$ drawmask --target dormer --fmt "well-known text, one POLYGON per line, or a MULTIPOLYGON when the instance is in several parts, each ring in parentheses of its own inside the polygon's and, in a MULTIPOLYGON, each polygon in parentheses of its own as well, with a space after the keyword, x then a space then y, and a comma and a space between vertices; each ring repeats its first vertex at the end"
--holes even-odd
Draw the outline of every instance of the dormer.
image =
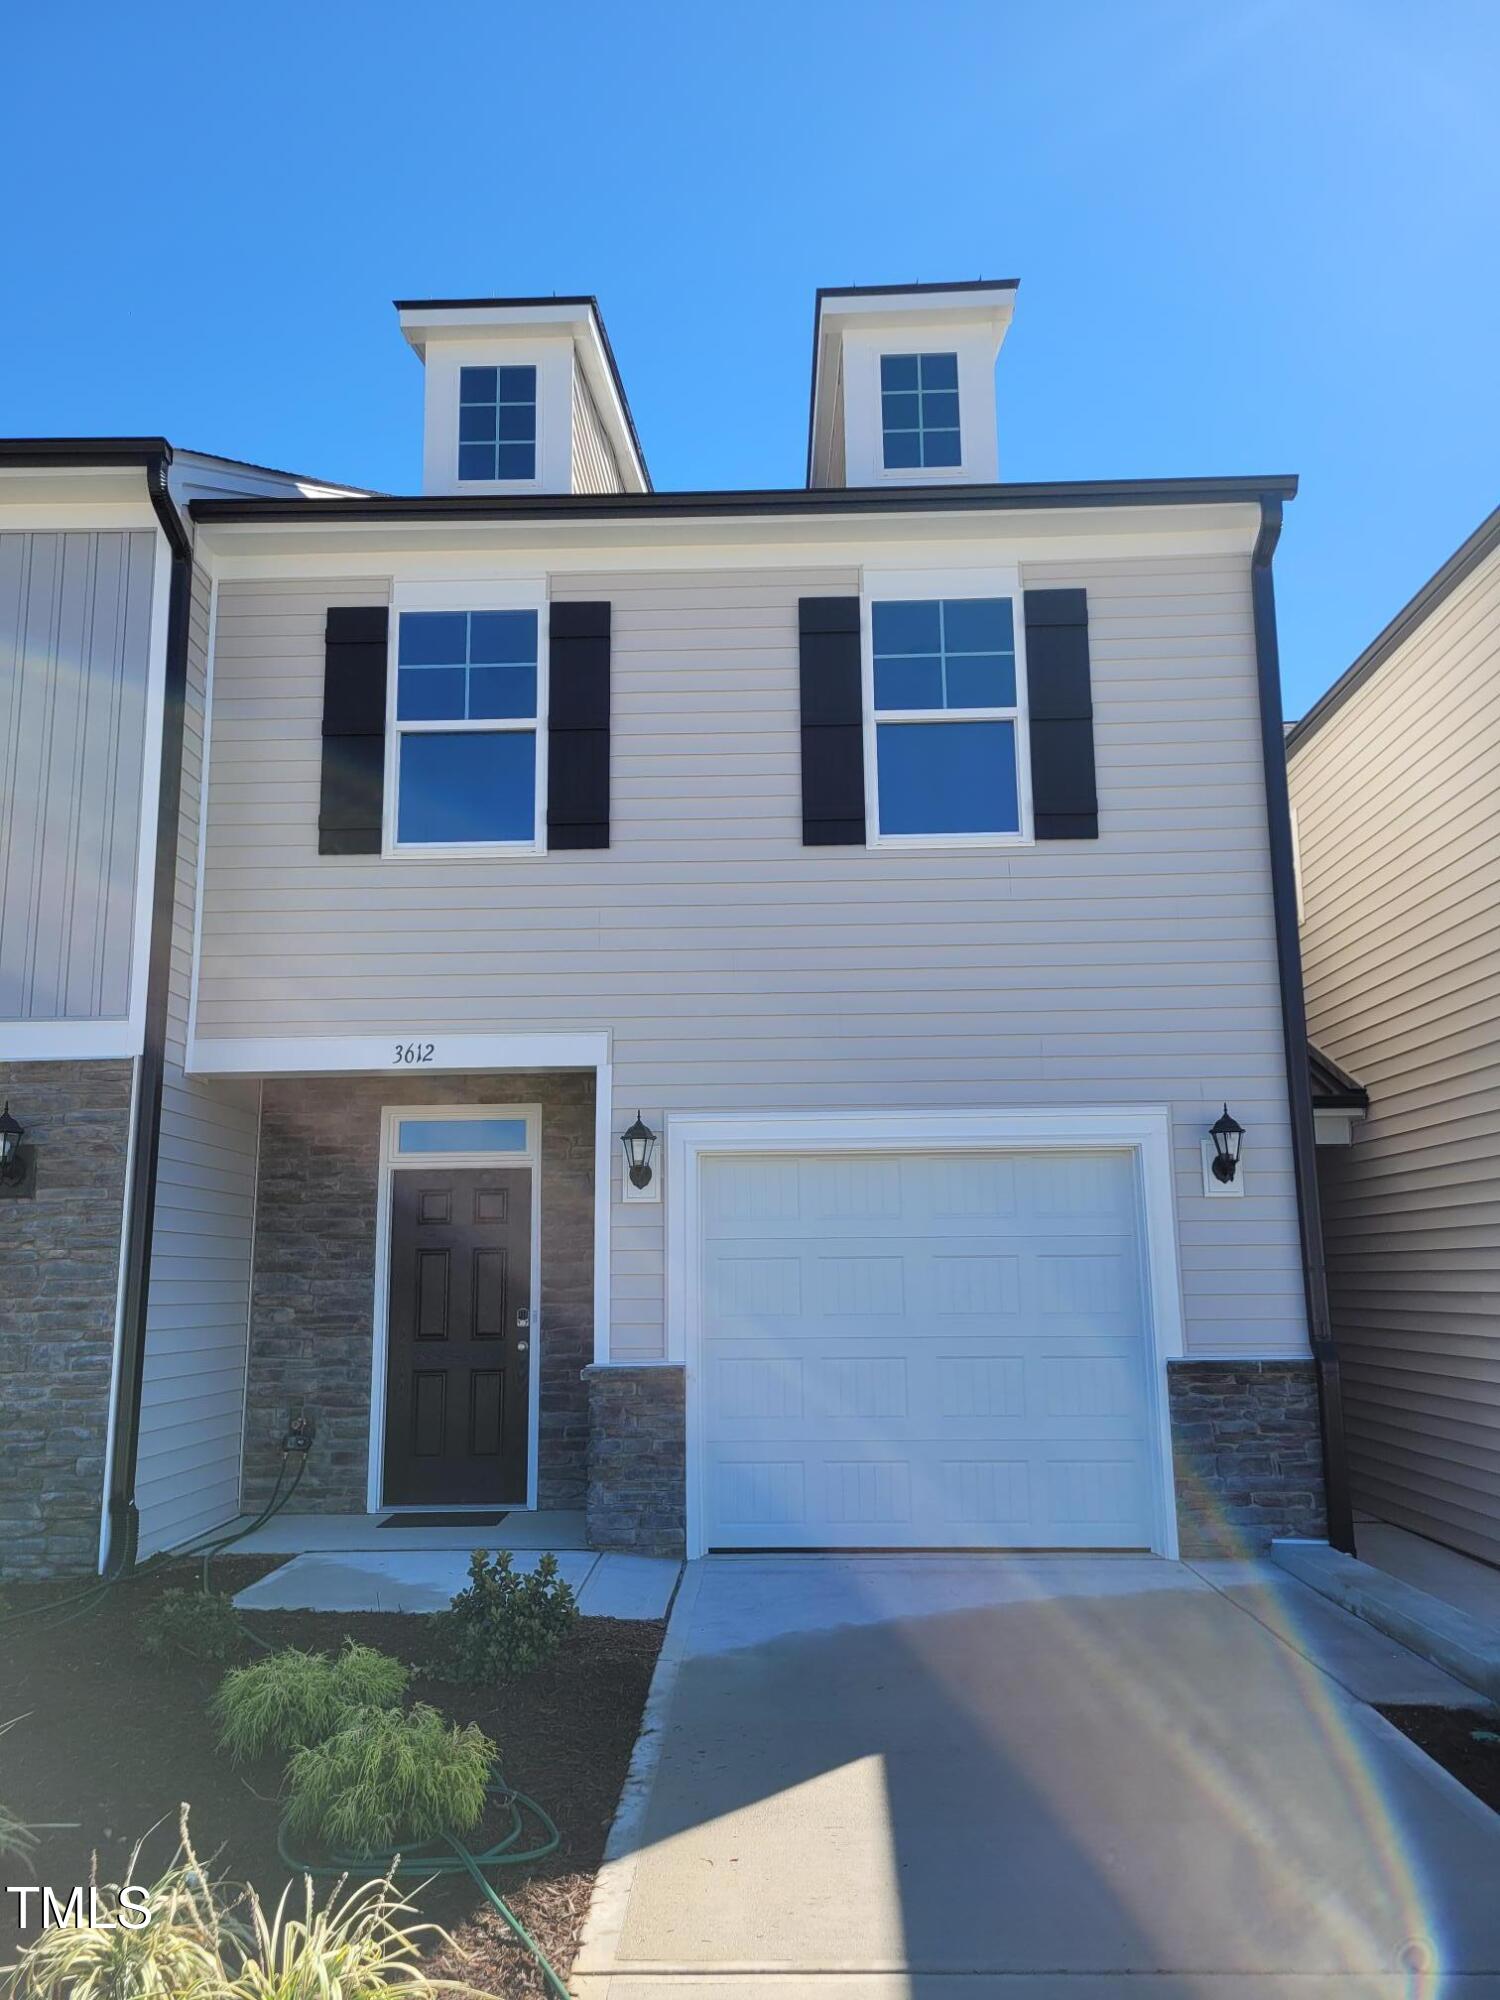
POLYGON ((814 488, 995 482, 998 478, 995 362, 1012 317, 1016 280, 901 286, 826 288, 817 292, 807 484, 814 488))
POLYGON ((650 480, 603 322, 593 297, 396 301, 401 330, 425 367, 423 492, 432 495, 507 495, 650 491, 650 480))

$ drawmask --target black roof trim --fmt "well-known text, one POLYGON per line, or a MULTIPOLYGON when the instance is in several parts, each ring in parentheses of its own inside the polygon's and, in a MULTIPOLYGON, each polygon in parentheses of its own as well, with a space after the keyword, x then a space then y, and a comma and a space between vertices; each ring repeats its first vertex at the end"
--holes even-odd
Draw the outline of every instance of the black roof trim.
POLYGON ((432 310, 461 309, 469 307, 526 307, 556 305, 588 305, 597 313, 599 309, 596 295, 587 294, 571 295, 552 294, 481 297, 403 299, 393 300, 396 310, 432 310))
POLYGON ((316 499, 284 498, 200 500, 191 504, 194 518, 205 522, 435 520, 728 516, 993 511, 1090 506, 1250 504, 1293 497, 1298 489, 1294 474, 1252 477, 1156 479, 902 488, 795 488, 741 491, 493 496, 446 495, 316 499))
POLYGON ((1369 1093, 1363 1086, 1309 1041, 1308 1057, 1312 1094, 1315 1109, 1346 1109, 1367 1112, 1369 1107, 1369 1093))
POLYGON ((626 425, 647 492, 652 491, 652 480, 633 414, 597 297, 591 294, 565 295, 550 295, 467 298, 398 299, 392 302, 397 311, 436 310, 459 310, 472 307, 483 308, 569 306, 583 305, 589 308, 598 331, 608 367, 624 414, 626 425))
POLYGON ((1500 544, 1500 508, 1496 509, 1410 600, 1288 733, 1285 747, 1289 756, 1314 734, 1443 603, 1477 566, 1500 544))
POLYGON ((981 278, 946 282, 924 281, 902 284, 827 286, 818 288, 816 298, 819 303, 826 298, 841 297, 864 297, 990 290, 1017 290, 1019 279, 985 279, 981 278))
POLYGON ((29 466, 57 465, 78 467, 119 465, 123 466, 148 465, 164 456, 171 460, 172 446, 163 437, 89 437, 53 438, 0 438, 0 465, 29 466))

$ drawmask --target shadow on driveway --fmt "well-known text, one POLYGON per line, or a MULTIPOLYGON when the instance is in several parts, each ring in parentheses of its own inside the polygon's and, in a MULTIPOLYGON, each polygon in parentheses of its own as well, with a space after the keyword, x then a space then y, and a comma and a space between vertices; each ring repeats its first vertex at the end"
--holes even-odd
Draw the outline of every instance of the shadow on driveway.
POLYGON ((1365 1975, 1339 1991, 1438 1997, 1443 1969, 1500 1974, 1500 1824, 1454 1792, 1336 1685, 1193 1573, 1152 1559, 726 1558, 703 1563, 619 1939, 616 1991, 633 1999, 657 1989, 649 1974, 858 1973, 1076 1975, 1185 1974, 1177 1993, 1218 1991, 1217 1975, 1365 1975))

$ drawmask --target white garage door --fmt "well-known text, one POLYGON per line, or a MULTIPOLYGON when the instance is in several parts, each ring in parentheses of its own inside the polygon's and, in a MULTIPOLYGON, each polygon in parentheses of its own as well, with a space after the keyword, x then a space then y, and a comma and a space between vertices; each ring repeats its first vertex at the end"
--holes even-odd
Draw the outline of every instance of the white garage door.
POLYGON ((1155 1452, 1149 1418, 1137 1203, 1130 1155, 1100 1152, 709 1157, 703 1161, 702 1486, 707 1547, 1146 1547, 1156 1539, 1155 1452))

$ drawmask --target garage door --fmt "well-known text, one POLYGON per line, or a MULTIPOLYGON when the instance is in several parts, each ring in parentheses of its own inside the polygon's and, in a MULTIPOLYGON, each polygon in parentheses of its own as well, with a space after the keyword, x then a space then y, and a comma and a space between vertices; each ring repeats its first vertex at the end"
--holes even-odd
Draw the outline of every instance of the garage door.
POLYGON ((707 1547, 1147 1547, 1155 1541, 1157 1513, 1134 1169, 1127 1153, 1005 1153, 707 1157, 703 1162, 702 1489, 707 1547))

